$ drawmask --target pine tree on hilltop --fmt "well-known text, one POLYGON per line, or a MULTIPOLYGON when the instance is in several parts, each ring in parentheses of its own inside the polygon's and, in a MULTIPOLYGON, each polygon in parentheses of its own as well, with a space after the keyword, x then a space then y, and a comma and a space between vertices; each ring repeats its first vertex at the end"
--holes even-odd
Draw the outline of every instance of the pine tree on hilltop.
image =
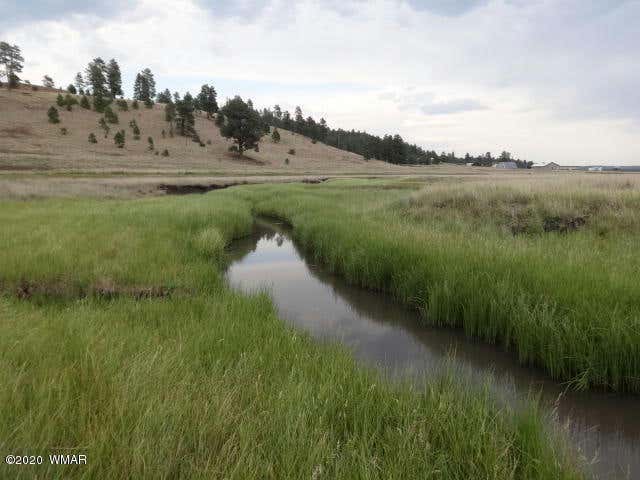
POLYGON ((201 86, 201 91, 197 97, 199 109, 207 113, 207 118, 212 118, 213 114, 218 111, 218 105, 216 100, 217 94, 215 88, 206 84, 201 86))
POLYGON ((175 111, 176 113, 175 122, 179 135, 188 136, 193 136, 195 133, 195 121, 193 113, 195 108, 193 98, 188 91, 184 96, 182 100, 178 100, 175 105, 175 111))
POLYGON ((277 128, 275 128, 272 133, 271 137, 273 142, 278 144, 281 139, 281 137, 277 128))
POLYGON ((115 59, 111 59, 108 64, 106 68, 106 76, 109 92, 112 98, 123 95, 121 73, 119 65, 115 59))
POLYGON ((54 88, 54 82, 52 78, 48 75, 44 75, 43 80, 42 78, 43 85, 44 87, 49 88, 54 88))
POLYGON ((16 45, 11 45, 5 42, 0 42, 0 65, 4 65, 4 72, 2 72, 0 78, 4 77, 7 81, 7 89, 18 87, 20 79, 18 73, 22 73, 24 59, 21 54, 20 48, 16 45))
POLYGON ((87 84, 91 86, 93 97, 93 103, 94 109, 98 112, 102 112, 109 102, 107 98, 110 94, 107 88, 107 83, 106 76, 107 68, 105 62, 99 57, 98 57, 88 64, 85 75, 87 84))
POLYGON ((134 99, 141 101, 149 108, 153 106, 153 100, 156 96, 156 87, 153 74, 148 67, 141 72, 137 74, 134 84, 134 99))
POLYGON ((75 77, 74 83, 78 93, 83 94, 84 94, 84 87, 86 86, 83 78, 81 72, 78 72, 75 77))

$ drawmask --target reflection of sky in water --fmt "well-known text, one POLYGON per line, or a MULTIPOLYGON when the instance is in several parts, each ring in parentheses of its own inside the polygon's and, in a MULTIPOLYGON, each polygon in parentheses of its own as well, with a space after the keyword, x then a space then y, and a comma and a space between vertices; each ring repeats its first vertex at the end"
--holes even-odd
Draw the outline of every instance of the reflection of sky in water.
MULTIPOLYGON (((492 387, 498 398, 510 401, 532 388, 536 391, 542 388, 543 398, 551 404, 562 392, 563 388, 535 370, 519 366, 511 356, 494 347, 467 339, 459 331, 419 326, 416 314, 390 301, 386 296, 351 286, 305 261, 291 241, 282 234, 265 231, 262 236, 238 242, 233 255, 237 258, 226 273, 230 284, 247 292, 266 290, 272 297, 280 316, 293 325, 308 332, 315 338, 332 341, 338 340, 349 348, 359 360, 382 367, 390 374, 406 376, 419 380, 439 370, 447 360, 450 352, 455 351, 455 358, 447 363, 470 382, 483 383, 490 373, 494 379, 492 387)), ((632 464, 635 473, 640 469, 640 412, 640 399, 601 393, 581 393, 569 392, 562 395, 557 411, 562 422, 570 422, 571 434, 590 458, 597 454, 600 462, 595 468, 599 473, 608 472, 622 464, 632 464)))

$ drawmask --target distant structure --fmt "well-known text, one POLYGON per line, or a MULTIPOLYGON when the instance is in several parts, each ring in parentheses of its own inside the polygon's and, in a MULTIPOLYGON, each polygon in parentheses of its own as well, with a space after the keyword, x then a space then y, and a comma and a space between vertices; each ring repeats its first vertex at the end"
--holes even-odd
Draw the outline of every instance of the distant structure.
POLYGON ((507 161, 505 162, 499 162, 494 164, 493 167, 497 169, 517 169, 517 165, 515 162, 511 161, 507 161))
POLYGON ((534 169, 556 170, 558 170, 562 167, 560 165, 554 162, 549 162, 551 163, 541 164, 535 164, 531 167, 534 169))
POLYGON ((588 168, 588 171, 597 172, 601 172, 605 169, 601 166, 593 166, 588 168))

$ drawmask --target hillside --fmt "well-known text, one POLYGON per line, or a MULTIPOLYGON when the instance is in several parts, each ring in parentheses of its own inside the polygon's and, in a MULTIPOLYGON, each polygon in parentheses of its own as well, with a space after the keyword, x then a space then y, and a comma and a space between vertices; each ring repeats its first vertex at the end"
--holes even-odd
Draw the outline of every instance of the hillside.
POLYGON ((113 106, 119 117, 119 125, 111 125, 109 137, 105 138, 98 124, 101 114, 75 106, 71 112, 55 105, 57 91, 34 90, 24 87, 11 91, 0 88, 0 171, 69 171, 102 172, 130 170, 140 172, 185 172, 200 173, 223 172, 281 173, 380 172, 397 171, 403 168, 375 160, 365 161, 361 156, 319 143, 313 144, 309 138, 281 129, 281 141, 276 145, 267 135, 260 141, 260 152, 248 151, 243 159, 227 152, 231 142, 221 137, 213 121, 202 115, 196 116, 196 129, 206 146, 202 147, 188 139, 179 136, 169 137, 169 125, 164 119, 164 105, 158 103, 151 109, 142 107, 138 110, 121 111, 113 106), (126 130, 126 146, 120 150, 114 143, 113 136, 118 129, 126 130), (47 111, 51 105, 58 107, 61 122, 55 125, 48 122, 47 111), (147 151, 149 135, 153 138, 157 151, 169 150, 168 158, 147 151), (134 118, 142 131, 140 140, 134 140, 128 123, 134 118), (98 140, 98 144, 90 144, 87 137, 93 132, 98 140), (67 135, 60 134, 63 127, 67 129, 67 135), (295 156, 288 153, 289 149, 295 149, 295 156), (164 129, 167 133, 166 138, 161 135, 164 129))

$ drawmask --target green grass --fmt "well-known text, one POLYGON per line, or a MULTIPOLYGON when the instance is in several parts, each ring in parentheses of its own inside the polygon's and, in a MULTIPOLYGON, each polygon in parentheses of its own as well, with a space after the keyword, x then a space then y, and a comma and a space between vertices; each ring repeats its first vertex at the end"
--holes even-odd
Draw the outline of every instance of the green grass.
MULTIPOLYGON (((515 410, 497 404, 487 390, 471 388, 445 373, 420 389, 386 383, 376 374, 356 366, 352 358, 336 347, 315 345, 308 337, 285 327, 265 295, 247 297, 229 290, 220 275, 225 262, 224 245, 251 230, 251 200, 243 198, 251 189, 196 196, 125 201, 73 200, 6 202, 0 207, 0 430, 0 453, 43 455, 74 452, 88 455, 87 466, 33 466, 0 466, 0 478, 362 478, 496 478, 581 478, 580 468, 533 402, 515 410)), ((302 196, 322 190, 282 187, 288 203, 309 206, 302 196)), ((314 200, 323 204, 344 194, 330 187, 314 200)), ((278 188, 255 191, 257 195, 274 196, 278 188)))
POLYGON ((605 183, 565 178, 561 181, 501 183, 448 181, 429 185, 421 190, 408 190, 406 181, 335 181, 321 186, 263 186, 235 191, 236 196, 252 202, 257 213, 281 217, 293 224, 295 237, 322 263, 355 284, 392 293, 396 298, 421 310, 425 323, 463 327, 467 334, 514 350, 522 364, 542 366, 555 378, 571 382, 577 389, 591 387, 640 392, 640 285, 637 281, 640 264, 637 253, 640 249, 640 192, 636 183, 611 177, 605 183))

